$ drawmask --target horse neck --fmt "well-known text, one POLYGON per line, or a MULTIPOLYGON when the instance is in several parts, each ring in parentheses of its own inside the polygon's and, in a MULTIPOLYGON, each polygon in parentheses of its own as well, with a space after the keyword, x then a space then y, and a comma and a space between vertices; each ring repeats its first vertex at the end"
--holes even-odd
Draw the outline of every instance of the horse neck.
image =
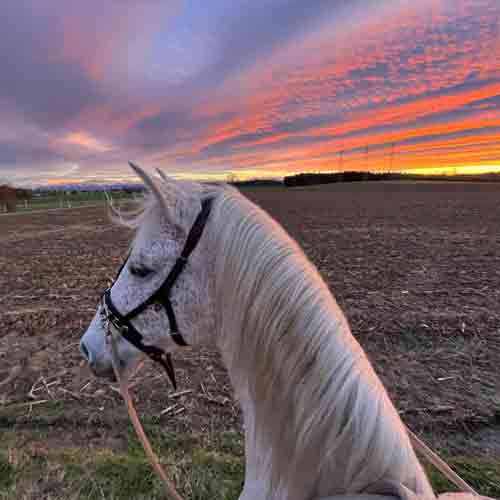
POLYGON ((415 456, 398 415, 362 349, 352 335, 346 320, 324 282, 297 245, 272 219, 248 202, 233 199, 219 214, 226 223, 218 232, 215 269, 217 278, 216 289, 219 328, 218 343, 236 393, 242 401, 246 420, 252 419, 252 436, 256 450, 269 450, 264 465, 268 470, 271 488, 286 483, 297 489, 306 484, 324 494, 361 491, 375 480, 388 477, 408 484, 413 491, 432 492, 415 456), (324 488, 313 483, 321 478, 328 483, 324 488))

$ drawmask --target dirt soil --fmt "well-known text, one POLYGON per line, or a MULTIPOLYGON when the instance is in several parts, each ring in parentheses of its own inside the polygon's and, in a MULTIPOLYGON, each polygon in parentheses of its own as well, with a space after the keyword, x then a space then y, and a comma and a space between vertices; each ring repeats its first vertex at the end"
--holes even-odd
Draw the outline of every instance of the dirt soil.
MULTIPOLYGON (((500 457, 500 185, 455 183, 365 183, 290 190, 269 188, 245 191, 246 195, 264 207, 296 238, 322 274, 349 320, 353 332, 368 353, 405 422, 437 448, 500 457)), ((14 428, 21 434, 45 425, 52 446, 81 443, 121 447, 129 425, 118 393, 110 384, 92 377, 78 352, 78 341, 95 312, 96 302, 123 258, 132 233, 111 224, 103 207, 84 208, 0 217, 0 431, 14 428), (50 418, 37 419, 37 414, 46 405, 59 408, 50 418)), ((168 431, 213 432, 241 428, 240 414, 219 356, 213 351, 193 350, 174 356, 180 389, 175 395, 163 373, 148 362, 133 392, 140 413, 163 424, 168 431)))

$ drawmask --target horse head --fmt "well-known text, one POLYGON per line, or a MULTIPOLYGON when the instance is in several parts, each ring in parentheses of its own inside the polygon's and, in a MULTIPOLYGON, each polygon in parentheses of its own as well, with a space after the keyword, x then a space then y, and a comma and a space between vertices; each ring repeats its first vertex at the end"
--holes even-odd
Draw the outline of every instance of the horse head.
POLYGON ((121 372, 126 373, 133 371, 144 354, 163 365, 175 386, 175 380, 169 353, 185 346, 208 342, 215 329, 215 313, 212 300, 213 277, 209 248, 208 225, 213 201, 200 184, 176 181, 161 173, 161 180, 154 179, 132 163, 132 168, 143 181, 150 194, 140 212, 128 217, 116 212, 115 217, 128 226, 136 228, 136 233, 129 252, 113 283, 104 293, 98 305, 96 313, 80 343, 81 351, 95 375, 113 378, 113 359, 111 348, 115 349, 121 372))

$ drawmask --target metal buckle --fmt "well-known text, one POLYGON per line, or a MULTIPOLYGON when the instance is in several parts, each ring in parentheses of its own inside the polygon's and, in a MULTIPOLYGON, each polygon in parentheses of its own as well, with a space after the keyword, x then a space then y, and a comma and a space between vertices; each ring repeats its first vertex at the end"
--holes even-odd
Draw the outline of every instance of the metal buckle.
POLYGON ((123 336, 123 332, 128 331, 128 327, 120 322, 120 319, 115 316, 109 309, 106 304, 104 298, 101 302, 100 314, 103 320, 106 333, 107 337, 108 336, 112 335, 111 327, 113 327, 117 333, 123 336))

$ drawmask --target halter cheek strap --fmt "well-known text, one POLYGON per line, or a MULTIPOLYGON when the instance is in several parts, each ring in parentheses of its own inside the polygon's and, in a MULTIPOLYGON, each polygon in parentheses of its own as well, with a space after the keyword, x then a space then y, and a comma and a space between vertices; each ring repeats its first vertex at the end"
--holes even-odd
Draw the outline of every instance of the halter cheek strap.
POLYGON ((116 308, 111 299, 111 289, 107 289, 103 297, 103 301, 104 307, 101 308, 107 325, 107 336, 112 334, 112 327, 123 337, 135 347, 149 357, 149 358, 163 366, 175 390, 177 387, 174 370, 170 353, 168 353, 157 347, 143 343, 143 335, 129 322, 125 323, 124 318, 116 308))
MULTIPOLYGON (((106 323, 107 335, 112 334, 112 327, 136 348, 144 353, 154 361, 160 363, 166 371, 175 389, 176 385, 175 374, 171 359, 170 354, 157 347, 144 344, 142 335, 130 322, 151 305, 156 304, 162 305, 168 317, 170 328, 169 334, 176 344, 180 346, 188 346, 187 342, 179 331, 173 307, 170 298, 171 291, 177 279, 187 265, 190 255, 196 247, 202 235, 210 213, 212 202, 212 198, 202 201, 202 208, 195 221, 189 233, 181 254, 163 283, 151 296, 128 313, 123 315, 117 308, 111 298, 111 287, 106 290, 101 300, 101 313, 106 323)), ((120 268, 116 278, 117 279, 129 258, 130 253, 120 268)))

